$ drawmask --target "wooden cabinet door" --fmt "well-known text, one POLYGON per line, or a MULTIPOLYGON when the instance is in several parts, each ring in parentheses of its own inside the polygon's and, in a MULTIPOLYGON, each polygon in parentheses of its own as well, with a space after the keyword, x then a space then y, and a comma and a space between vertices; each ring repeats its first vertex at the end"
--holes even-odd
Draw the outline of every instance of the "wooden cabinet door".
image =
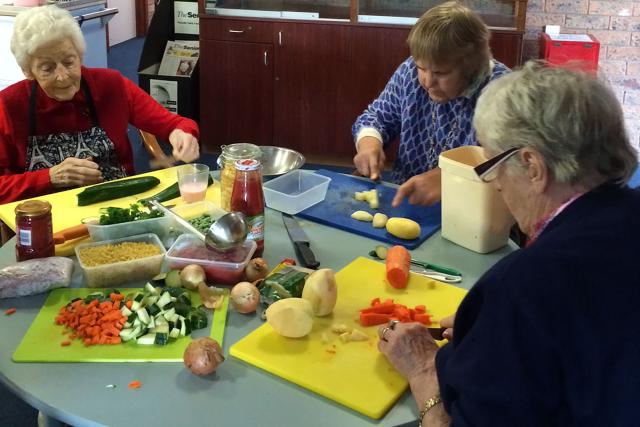
POLYGON ((201 40, 200 75, 201 75, 200 116, 201 139, 204 152, 220 152, 219 146, 240 142, 248 142, 260 145, 271 145, 273 136, 273 48, 272 44, 207 40, 201 40))
POLYGON ((333 157, 337 154, 351 151, 349 122, 351 118, 342 117, 336 106, 343 101, 339 81, 350 78, 347 65, 344 59, 348 51, 349 37, 349 27, 345 25, 314 23, 277 22, 274 26, 276 57, 274 93, 274 145, 292 148, 316 159, 326 156, 333 157))

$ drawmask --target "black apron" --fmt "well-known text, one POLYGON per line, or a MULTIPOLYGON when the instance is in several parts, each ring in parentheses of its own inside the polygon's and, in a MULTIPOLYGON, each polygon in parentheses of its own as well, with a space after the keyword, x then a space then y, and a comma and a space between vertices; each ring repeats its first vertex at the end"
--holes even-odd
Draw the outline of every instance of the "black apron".
POLYGON ((37 135, 36 109, 37 83, 33 82, 29 103, 29 132, 26 162, 26 171, 32 171, 49 168, 61 163, 65 158, 72 157, 83 159, 91 157, 93 162, 97 163, 105 181, 126 177, 126 173, 118 160, 114 145, 104 130, 100 127, 92 96, 86 81, 82 78, 81 85, 92 121, 92 126, 88 131, 41 135, 37 135))

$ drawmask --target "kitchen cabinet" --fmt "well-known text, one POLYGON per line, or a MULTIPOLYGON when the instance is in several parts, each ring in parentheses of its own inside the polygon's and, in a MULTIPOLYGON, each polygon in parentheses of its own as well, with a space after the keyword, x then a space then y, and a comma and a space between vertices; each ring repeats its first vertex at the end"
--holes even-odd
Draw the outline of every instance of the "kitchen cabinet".
MULTIPOLYGON (((335 21, 266 19, 200 15, 201 59, 201 98, 200 107, 203 152, 220 153, 220 146, 238 142, 250 142, 260 145, 276 145, 299 150, 312 162, 350 163, 355 151, 350 128, 355 119, 380 92, 398 65, 410 55, 405 41, 411 27, 406 25, 370 24, 335 21)), ((492 29, 491 45, 496 58, 509 66, 519 65, 521 56, 522 32, 514 29, 492 29)))

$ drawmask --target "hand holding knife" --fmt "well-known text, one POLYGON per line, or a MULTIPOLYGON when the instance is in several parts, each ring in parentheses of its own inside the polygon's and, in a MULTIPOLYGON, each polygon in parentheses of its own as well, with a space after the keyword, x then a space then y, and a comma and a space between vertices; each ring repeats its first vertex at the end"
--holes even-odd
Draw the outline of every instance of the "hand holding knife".
POLYGON ((296 220, 293 216, 285 213, 282 213, 283 222, 291 240, 294 244, 294 248, 299 259, 306 268, 317 269, 321 263, 316 259, 314 254, 310 248, 310 244, 309 239, 296 220))

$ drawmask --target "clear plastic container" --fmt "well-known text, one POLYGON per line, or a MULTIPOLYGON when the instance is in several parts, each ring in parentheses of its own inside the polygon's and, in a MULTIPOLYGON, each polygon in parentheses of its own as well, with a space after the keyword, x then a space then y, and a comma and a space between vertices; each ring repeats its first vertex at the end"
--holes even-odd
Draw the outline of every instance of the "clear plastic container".
MULTIPOLYGON (((95 242, 117 239, 147 233, 151 233, 155 234, 163 241, 167 237, 171 230, 173 223, 173 219, 166 216, 154 218, 107 225, 92 224, 91 222, 85 222, 91 238, 95 242)), ((171 245, 165 245, 166 248, 171 245)))
POLYGON ((290 214, 295 214, 324 200, 331 178, 317 174, 311 171, 301 170, 295 170, 264 183, 263 187, 266 205, 273 209, 290 214))
POLYGON ((492 183, 483 183, 478 177, 473 168, 486 160, 481 147, 475 146, 463 146, 441 153, 439 160, 439 166, 442 171, 442 194, 441 198, 442 214, 442 237, 473 251, 480 253, 488 253, 505 245, 508 241, 510 229, 515 221, 499 193, 492 183))
POLYGON ((117 239, 98 242, 86 243, 76 246, 75 253, 80 266, 84 272, 88 287, 113 287, 127 283, 140 282, 148 280, 160 273, 166 251, 159 238, 154 234, 149 233, 117 239), (124 242, 140 242, 152 244, 159 249, 159 253, 151 256, 125 261, 121 261, 89 267, 84 262, 80 255, 84 249, 102 246, 119 244, 124 242))
POLYGON ((219 252, 209 250, 199 238, 191 234, 184 234, 179 237, 166 254, 166 263, 169 269, 180 269, 190 264, 197 264, 203 266, 209 284, 223 284, 232 285, 238 283, 242 280, 244 270, 256 249, 256 242, 252 240, 245 241, 243 245, 235 249, 228 252, 219 252))

